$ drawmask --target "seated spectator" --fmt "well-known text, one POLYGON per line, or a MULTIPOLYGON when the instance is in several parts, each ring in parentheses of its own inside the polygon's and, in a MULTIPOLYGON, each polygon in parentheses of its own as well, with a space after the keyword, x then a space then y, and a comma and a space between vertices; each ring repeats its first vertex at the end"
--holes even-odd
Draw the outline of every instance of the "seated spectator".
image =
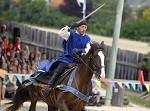
POLYGON ((20 66, 18 61, 16 57, 11 64, 13 74, 14 73, 21 73, 21 66, 20 66))
POLYGON ((13 48, 16 53, 17 57, 18 57, 21 49, 20 38, 21 37, 16 37, 15 42, 13 48))
POLYGON ((24 51, 20 51, 20 57, 18 59, 19 65, 22 66, 24 64, 26 64, 26 68, 28 72, 29 66, 28 60, 25 58, 25 54, 24 51))
MULTIPOLYGON (((28 74, 27 64, 25 63, 24 62, 21 66, 21 74, 28 74)), ((22 80, 23 81, 25 81, 25 77, 23 75, 22 80)))
POLYGON ((1 68, 2 64, 6 62, 4 57, 2 53, 2 48, 0 46, 0 66, 1 68))
POLYGON ((8 59, 9 63, 10 65, 16 57, 16 52, 13 50, 11 50, 10 53, 10 58, 8 59))
POLYGON ((2 37, 3 43, 3 48, 6 49, 8 48, 8 41, 6 37, 4 36, 2 37))
POLYGON ((27 64, 25 63, 24 62, 21 66, 21 74, 28 74, 27 64))
POLYGON ((39 65, 39 61, 38 56, 35 55, 33 63, 36 67, 37 69, 39 65))
POLYGON ((13 51, 13 44, 11 43, 9 43, 8 48, 6 50, 6 56, 8 60, 11 58, 10 52, 13 51))
POLYGON ((96 96, 97 98, 97 104, 99 102, 100 98, 100 88, 97 86, 95 86, 95 88, 94 86, 92 90, 93 96, 96 96))
POLYGON ((3 46, 3 42, 0 41, 1 54, 1 56, 2 54, 4 58, 7 59, 6 55, 6 51, 3 46))
POLYGON ((26 45, 23 49, 25 53, 25 58, 28 59, 29 57, 30 51, 28 46, 26 45))
POLYGON ((29 72, 30 75, 34 74, 36 71, 36 65, 35 64, 31 64, 29 72))
POLYGON ((36 57, 37 55, 39 61, 41 58, 41 52, 39 51, 39 47, 37 45, 34 49, 34 51, 33 51, 36 57))
POLYGON ((5 24, 4 23, 1 27, 0 35, 1 39, 4 35, 7 39, 8 41, 8 35, 7 28, 5 24))
POLYGON ((32 52, 30 52, 28 60, 29 65, 32 65, 34 62, 35 54, 32 52))
POLYGON ((47 56, 46 53, 42 53, 41 58, 41 60, 39 62, 38 68, 39 66, 38 70, 40 68, 41 69, 47 65, 47 64, 51 61, 47 60, 47 56))
POLYGON ((12 69, 10 66, 8 69, 8 75, 6 75, 5 76, 4 80, 3 78, 2 92, 2 99, 6 98, 5 97, 6 90, 9 94, 10 93, 14 92, 14 94, 15 94, 18 87, 16 84, 17 83, 17 79, 16 76, 13 76, 13 81, 11 82, 8 76, 10 74, 12 73, 12 69))

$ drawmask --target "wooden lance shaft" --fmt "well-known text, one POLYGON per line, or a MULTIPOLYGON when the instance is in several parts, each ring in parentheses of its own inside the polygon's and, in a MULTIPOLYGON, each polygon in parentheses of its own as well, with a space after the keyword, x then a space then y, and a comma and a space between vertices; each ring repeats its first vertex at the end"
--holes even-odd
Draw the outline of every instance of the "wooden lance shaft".
POLYGON ((103 4, 89 14, 82 19, 76 22, 77 24, 85 20, 96 12, 104 6, 106 4, 103 4))

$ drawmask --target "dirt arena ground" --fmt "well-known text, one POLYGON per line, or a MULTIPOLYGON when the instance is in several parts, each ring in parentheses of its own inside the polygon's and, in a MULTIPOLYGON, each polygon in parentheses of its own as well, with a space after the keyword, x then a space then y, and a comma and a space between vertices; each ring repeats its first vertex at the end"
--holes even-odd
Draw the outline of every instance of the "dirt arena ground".
MULTIPOLYGON (((86 111, 150 111, 150 109, 136 105, 132 103, 131 103, 127 106, 122 107, 110 106, 104 106, 104 105, 99 107, 93 106, 88 106, 84 107, 86 108, 86 111)), ((35 111, 47 111, 48 109, 47 110, 47 106, 46 104, 42 102, 38 102, 37 105, 37 110, 35 111)), ((21 108, 17 111, 28 111, 29 106, 30 104, 29 102, 25 102, 22 108, 21 108)), ((7 106, 3 104, 10 101, 11 100, 2 100, 1 106, 0 107, 0 111, 4 111, 7 106)))

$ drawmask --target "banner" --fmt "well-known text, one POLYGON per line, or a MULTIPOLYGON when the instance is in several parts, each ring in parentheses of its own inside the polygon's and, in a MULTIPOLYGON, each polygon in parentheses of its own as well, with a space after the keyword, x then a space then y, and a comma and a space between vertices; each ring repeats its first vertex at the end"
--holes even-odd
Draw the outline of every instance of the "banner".
POLYGON ((86 0, 77 0, 78 5, 81 7, 81 4, 83 4, 82 13, 84 14, 86 10, 86 0))
POLYGON ((8 75, 9 80, 12 84, 14 76, 18 79, 21 84, 22 82, 22 77, 25 77, 25 79, 29 79, 31 75, 29 74, 17 74, 19 73, 15 74, 12 74, 8 73, 5 71, 1 69, 0 70, 0 77, 3 78, 6 76, 4 75, 8 75))

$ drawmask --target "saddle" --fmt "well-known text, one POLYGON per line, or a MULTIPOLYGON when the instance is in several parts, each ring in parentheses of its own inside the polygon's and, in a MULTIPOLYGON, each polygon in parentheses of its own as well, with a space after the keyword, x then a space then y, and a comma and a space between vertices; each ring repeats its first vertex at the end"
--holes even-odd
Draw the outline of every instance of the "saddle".
MULTIPOLYGON (((53 69, 50 73, 46 72, 40 72, 33 75, 33 76, 28 80, 34 84, 40 84, 47 85, 50 78, 54 71, 53 69)), ((57 83, 58 84, 62 82, 69 74, 70 76, 70 74, 74 69, 76 66, 76 64, 72 63, 71 63, 67 65, 65 70, 58 79, 55 83, 55 87, 57 83)), ((28 84, 27 81, 26 84, 28 84)))

